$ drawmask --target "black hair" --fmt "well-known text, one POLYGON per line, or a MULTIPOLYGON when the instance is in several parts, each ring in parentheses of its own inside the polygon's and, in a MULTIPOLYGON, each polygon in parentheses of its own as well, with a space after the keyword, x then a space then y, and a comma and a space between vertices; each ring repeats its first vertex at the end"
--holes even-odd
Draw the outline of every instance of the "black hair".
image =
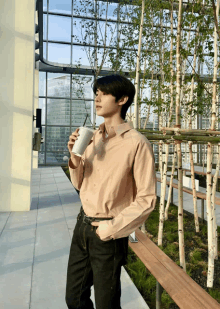
POLYGON ((116 102, 118 102, 122 97, 127 96, 128 96, 128 101, 123 105, 122 106, 121 113, 121 117, 124 121, 126 117, 126 113, 128 109, 132 103, 135 95, 135 88, 133 84, 130 80, 123 76, 118 74, 112 74, 114 75, 109 75, 96 79, 93 86, 93 92, 96 94, 98 88, 101 91, 105 92, 106 94, 110 94, 115 97, 116 102))

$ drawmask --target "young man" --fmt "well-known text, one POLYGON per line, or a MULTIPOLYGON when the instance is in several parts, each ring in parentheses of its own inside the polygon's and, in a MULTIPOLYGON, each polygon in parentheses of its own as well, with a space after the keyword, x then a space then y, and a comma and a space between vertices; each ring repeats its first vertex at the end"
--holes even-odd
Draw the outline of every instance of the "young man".
POLYGON ((67 271, 66 302, 69 309, 90 309, 95 308, 90 298, 92 284, 94 286, 96 309, 120 309, 121 285, 120 280, 121 266, 126 264, 128 251, 128 236, 144 223, 155 207, 156 201, 156 179, 154 163, 154 156, 151 145, 148 139, 124 121, 128 109, 132 103, 135 93, 134 85, 125 77, 118 75, 113 75, 100 78, 94 82, 93 90, 96 95, 95 103, 98 115, 103 117, 104 121, 94 133, 92 141, 87 147, 77 168, 69 159, 70 176, 73 186, 80 191, 80 197, 82 205, 73 234, 67 271))

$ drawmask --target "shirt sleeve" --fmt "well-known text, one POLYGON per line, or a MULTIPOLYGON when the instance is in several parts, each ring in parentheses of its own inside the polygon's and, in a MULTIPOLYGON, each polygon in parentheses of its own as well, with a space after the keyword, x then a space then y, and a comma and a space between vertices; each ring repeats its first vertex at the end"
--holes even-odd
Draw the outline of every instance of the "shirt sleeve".
POLYGON ((100 239, 104 240, 109 237, 115 239, 129 236, 133 232, 144 223, 154 209, 156 204, 157 196, 157 186, 155 168, 155 163, 153 150, 151 145, 145 136, 137 146, 133 167, 133 174, 137 189, 137 192, 135 200, 129 206, 124 209, 112 220, 100 221, 100 227, 99 231, 100 239))
POLYGON ((74 166, 71 163, 71 158, 69 159, 68 164, 70 174, 70 178, 73 186, 78 190, 80 191, 81 186, 83 181, 84 173, 84 168, 85 156, 85 152, 84 152, 81 158, 79 166, 77 168, 73 168, 70 166, 74 166))

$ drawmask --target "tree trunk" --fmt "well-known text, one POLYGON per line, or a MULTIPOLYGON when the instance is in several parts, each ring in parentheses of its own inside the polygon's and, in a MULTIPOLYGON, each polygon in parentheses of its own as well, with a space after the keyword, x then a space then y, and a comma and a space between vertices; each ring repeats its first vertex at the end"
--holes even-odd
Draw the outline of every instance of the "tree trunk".
POLYGON ((158 234, 158 245, 161 245, 162 247, 163 230, 164 216, 164 207, 166 191, 167 172, 167 168, 169 151, 169 145, 167 142, 166 147, 166 156, 164 164, 163 178, 163 182, 161 186, 160 209, 159 229, 158 234))
POLYGON ((192 143, 190 140, 189 145, 190 162, 191 170, 191 179, 193 194, 193 198, 194 212, 194 216, 196 232, 198 233, 199 231, 199 222, 198 215, 197 202, 197 198, 195 186, 194 168, 193 156, 192 149, 192 143))
MULTIPOLYGON (((211 204, 212 199, 212 195, 215 191, 216 188, 213 183, 213 189, 211 184, 212 179, 211 175, 212 167, 212 144, 208 142, 207 161, 207 201, 208 235, 208 246, 209 250, 208 261, 207 287, 213 288, 214 266, 214 236, 213 232, 214 230, 213 223, 215 215, 214 210, 215 206, 211 204)), ((218 56, 217 33, 217 28, 215 24, 214 31, 214 61, 213 84, 212 108, 211 126, 211 130, 215 130, 216 116, 216 104, 217 106, 216 98, 217 94, 216 90, 217 82, 217 69, 218 63, 217 65, 218 56)), ((218 22, 219 8, 220 0, 217 0, 217 5, 215 14, 216 13, 217 22, 218 22)))
POLYGON ((176 160, 177 154, 176 145, 174 145, 174 152, 173 156, 172 169, 170 181, 170 183, 168 197, 166 206, 165 211, 165 220, 169 219, 168 218, 168 212, 171 199, 172 188, 174 173, 176 164, 176 160))
POLYGON ((215 201, 216 187, 218 179, 219 170, 220 154, 220 144, 218 144, 218 156, 217 160, 216 171, 213 179, 212 196, 212 206, 213 214, 212 212, 213 222, 213 235, 214 253, 214 259, 218 260, 218 238, 217 227, 215 209, 215 201))
MULTIPOLYGON (((179 241, 180 263, 180 264, 186 273, 185 253, 184 244, 184 238, 183 215, 183 186, 182 159, 181 146, 181 142, 175 141, 177 145, 178 161, 178 223, 179 241)), ((176 52, 177 66, 176 70, 177 74, 176 79, 176 125, 179 129, 181 127, 180 116, 180 97, 181 87, 180 83, 181 79, 180 58, 180 52, 181 32, 181 28, 182 6, 182 0, 179 0, 178 22, 177 33, 177 43, 176 52)))
POLYGON ((142 7, 141 18, 139 36, 139 41, 137 58, 136 71, 136 76, 135 85, 136 91, 134 101, 134 128, 137 129, 138 127, 138 116, 139 112, 138 105, 139 85, 139 75, 140 65, 140 58, 142 42, 143 23, 144 19, 145 0, 142 0, 142 7))
MULTIPOLYGON (((194 166, 192 148, 192 143, 190 140, 188 144, 189 146, 190 165, 191 169, 191 180, 193 195, 194 215, 195 225, 196 231, 198 234, 199 230, 199 222, 198 215, 197 202, 197 198, 195 186, 194 166)), ((190 106, 190 112, 192 112, 193 104, 194 83, 194 77, 196 65, 196 60, 197 50, 199 43, 195 45, 194 54, 193 64, 192 73, 191 85, 190 98, 191 105, 190 106)), ((189 118, 189 129, 192 129, 192 116, 190 113, 189 118)), ((199 36, 199 26, 197 27, 196 38, 199 36)))

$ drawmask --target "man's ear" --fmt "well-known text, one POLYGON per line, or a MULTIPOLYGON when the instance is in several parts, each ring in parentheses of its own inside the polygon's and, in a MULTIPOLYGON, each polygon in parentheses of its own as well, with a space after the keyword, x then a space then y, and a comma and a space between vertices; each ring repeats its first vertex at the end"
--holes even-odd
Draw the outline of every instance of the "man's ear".
MULTIPOLYGON (((123 102, 123 106, 128 100, 130 98, 128 96, 124 96, 120 99, 120 103, 123 102)), ((120 105, 122 105, 120 104, 120 105)))

